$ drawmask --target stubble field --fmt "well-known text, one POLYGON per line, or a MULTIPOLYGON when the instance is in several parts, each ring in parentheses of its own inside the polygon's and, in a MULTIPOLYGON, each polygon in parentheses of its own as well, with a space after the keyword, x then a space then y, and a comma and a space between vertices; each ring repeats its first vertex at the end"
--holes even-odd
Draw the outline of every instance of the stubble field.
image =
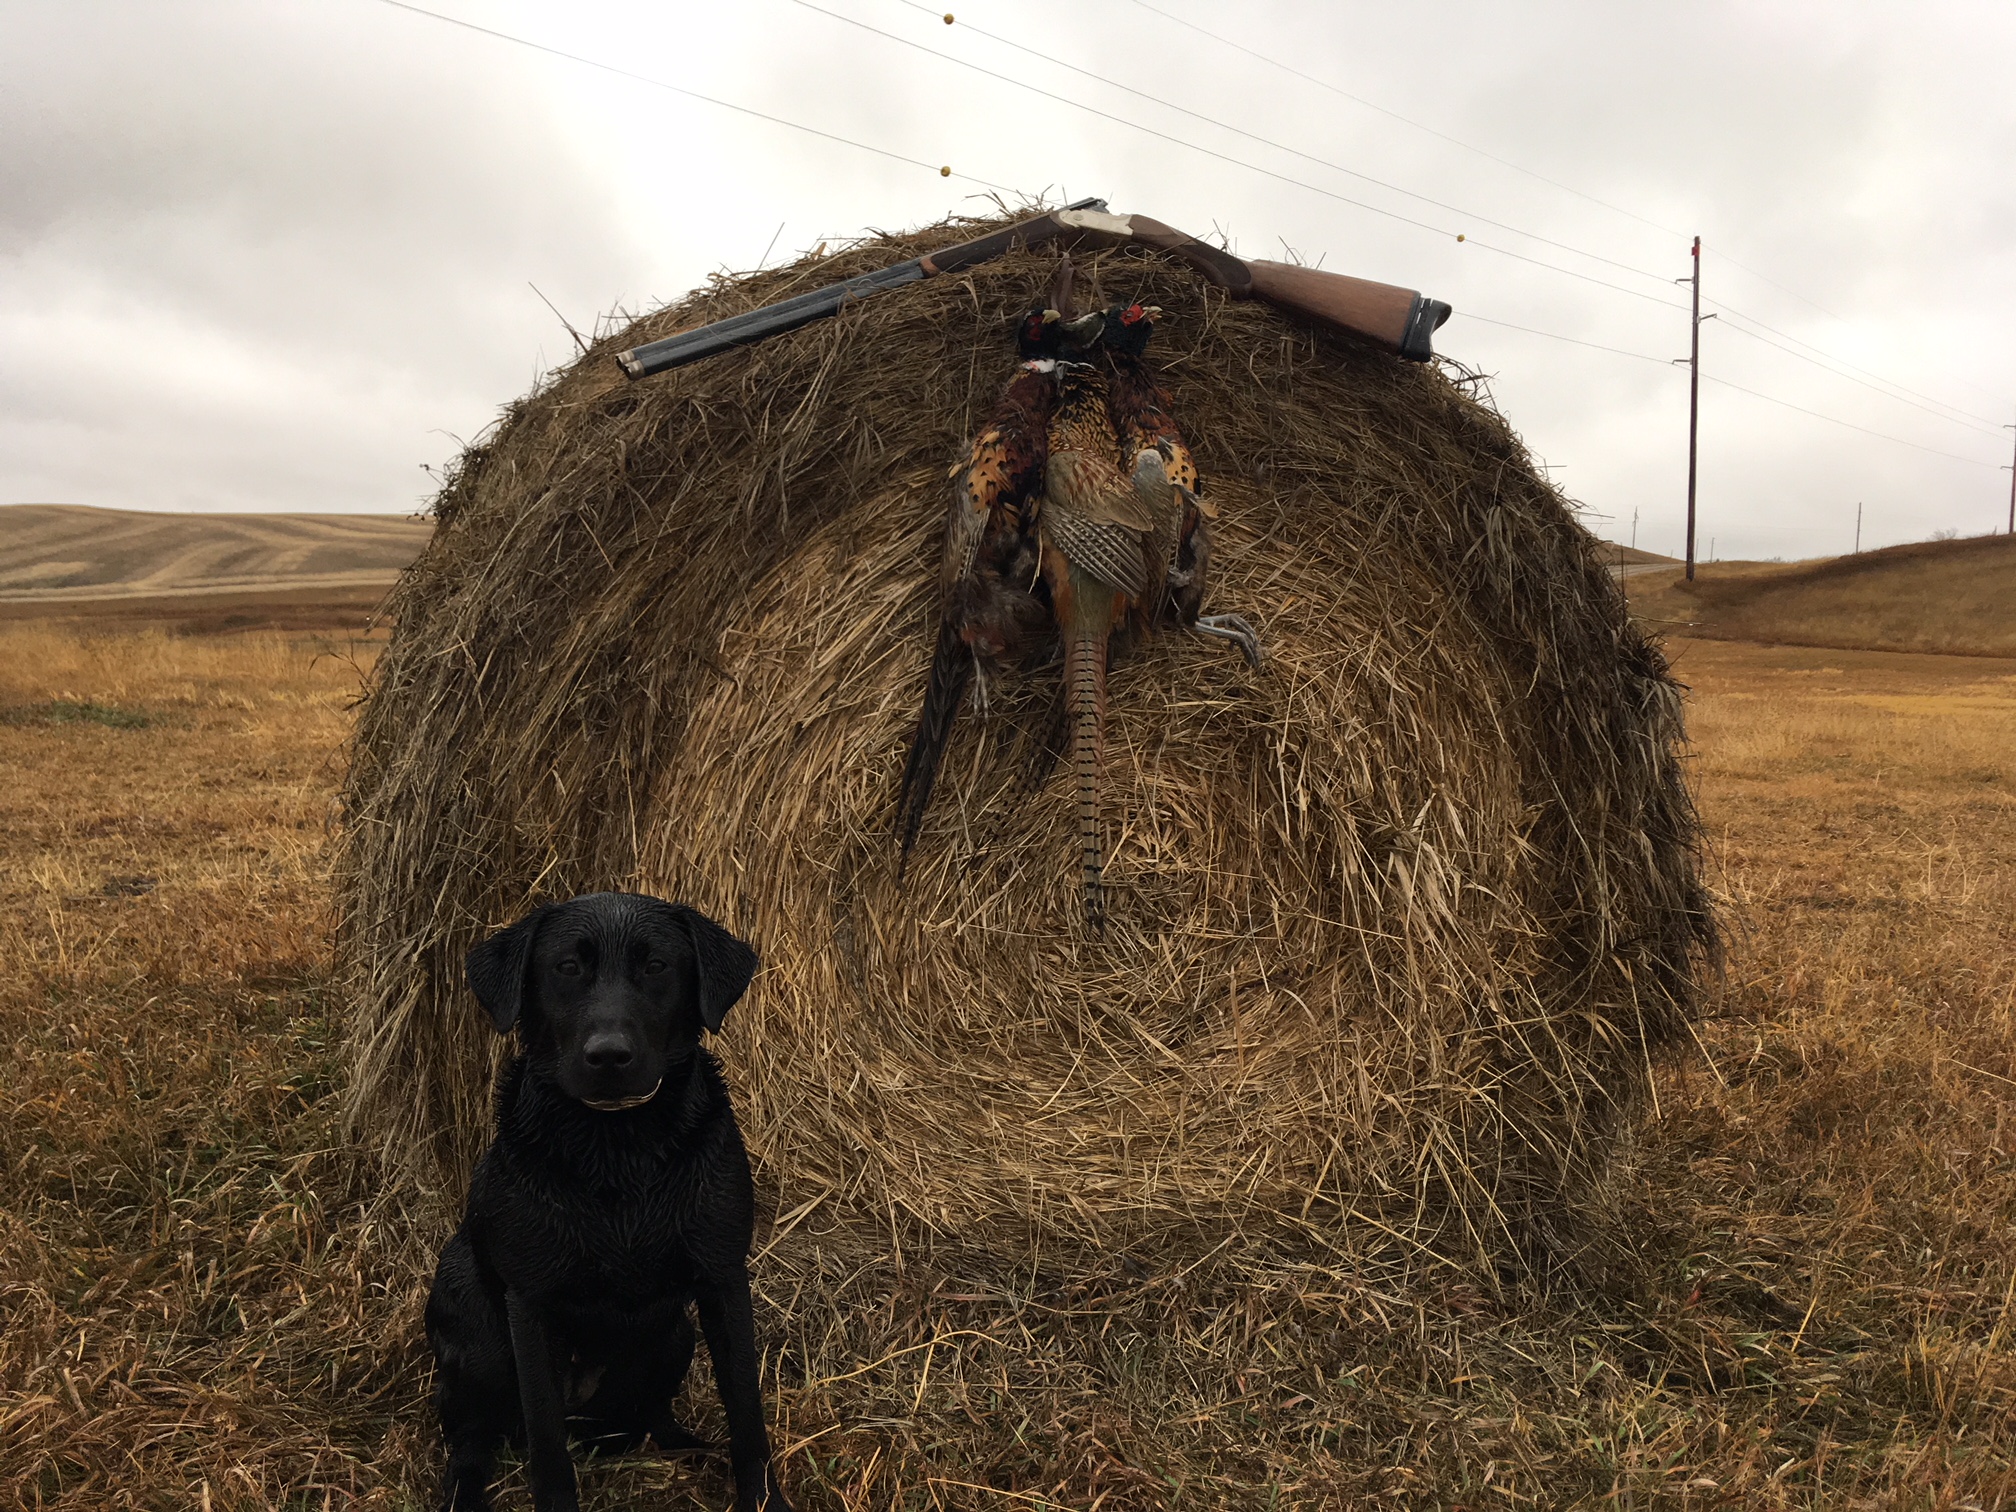
MULTIPOLYGON (((1617 1213, 1637 1258, 1603 1295, 1540 1297, 1463 1289, 1385 1300, 1377 1323, 1338 1324, 1335 1369, 1290 1378, 1264 1328, 1230 1329, 1224 1382, 1158 1383, 1119 1375, 1164 1306, 1148 1287, 1094 1294, 1019 1335, 1024 1347, 1116 1362, 996 1395, 946 1363, 959 1314, 943 1276, 863 1301, 864 1337, 883 1341, 853 1379, 808 1381, 780 1356, 772 1382, 786 1477, 806 1509, 1465 1506, 1996 1508, 2016 1492, 2016 1257, 2009 1244, 2016 1160, 2016 661, 1674 642, 1687 681, 1714 878, 1731 898, 1732 960, 1692 1053, 1659 1070, 1658 1104, 1618 1180, 1617 1213)), ((347 709, 372 648, 334 636, 180 637, 24 622, 0 625, 0 1376, 0 1505, 56 1509, 424 1507, 438 1471, 417 1315, 435 1228, 392 1205, 340 1148, 333 1111, 343 1009, 329 981, 325 847, 347 709)), ((725 1507, 726 1477, 709 1468, 631 1461, 588 1470, 586 1506, 725 1507)))

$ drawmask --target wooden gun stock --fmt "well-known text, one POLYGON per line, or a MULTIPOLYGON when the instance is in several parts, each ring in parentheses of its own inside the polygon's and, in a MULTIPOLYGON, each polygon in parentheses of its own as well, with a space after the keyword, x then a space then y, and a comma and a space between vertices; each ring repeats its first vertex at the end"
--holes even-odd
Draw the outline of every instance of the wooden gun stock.
POLYGON ((1433 357, 1431 334, 1450 316, 1451 306, 1407 289, 1297 265, 1262 260, 1246 261, 1147 216, 1109 216, 1066 208, 1057 218, 1093 237, 1140 243, 1180 258, 1235 299, 1259 298, 1281 310, 1372 339, 1409 360, 1426 361, 1433 357))
POLYGON ((1432 358, 1432 334, 1449 316, 1452 308, 1444 302, 1426 298, 1415 291, 1307 267, 1257 259, 1247 264, 1251 275, 1253 296, 1281 308, 1338 328, 1362 334, 1417 362, 1432 358))

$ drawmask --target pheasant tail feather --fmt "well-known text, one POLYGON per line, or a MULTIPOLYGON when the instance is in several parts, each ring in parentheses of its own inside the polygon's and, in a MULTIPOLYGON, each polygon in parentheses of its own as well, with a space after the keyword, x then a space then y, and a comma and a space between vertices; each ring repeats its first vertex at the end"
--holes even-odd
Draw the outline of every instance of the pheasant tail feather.
POLYGON ((1103 934, 1105 922, 1102 849, 1099 812, 1099 782, 1103 753, 1103 725, 1105 713, 1108 634, 1103 626, 1074 626, 1066 647, 1065 677, 1072 727, 1071 750, 1075 783, 1086 921, 1093 934, 1103 934))
POLYGON ((899 787, 897 826, 900 843, 899 877, 918 834, 931 798, 936 776, 974 669, 973 654, 949 620, 940 627, 924 701, 899 787))

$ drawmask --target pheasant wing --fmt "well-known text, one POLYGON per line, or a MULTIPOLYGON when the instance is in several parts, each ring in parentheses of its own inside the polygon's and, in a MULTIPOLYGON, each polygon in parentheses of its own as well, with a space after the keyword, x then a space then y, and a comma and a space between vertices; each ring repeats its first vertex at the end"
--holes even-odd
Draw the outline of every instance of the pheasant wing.
POLYGON ((1048 423, 1056 388, 1048 372, 1026 364, 1005 391, 992 417, 971 444, 966 459, 953 469, 940 562, 940 622, 924 698, 899 786, 897 820, 900 851, 905 860, 919 832, 960 707, 973 678, 977 654, 994 658, 1007 650, 1027 618, 1027 591, 1004 579, 1004 570, 1025 548, 1035 491, 1043 481, 1048 423))

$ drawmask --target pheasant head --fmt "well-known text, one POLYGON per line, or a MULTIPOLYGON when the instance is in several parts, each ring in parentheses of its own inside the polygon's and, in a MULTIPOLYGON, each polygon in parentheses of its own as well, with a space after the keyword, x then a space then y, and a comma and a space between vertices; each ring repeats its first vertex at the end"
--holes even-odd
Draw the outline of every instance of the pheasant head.
POLYGON ((1106 312, 1104 341, 1109 350, 1122 357, 1141 358, 1153 331, 1154 322, 1161 312, 1158 307, 1142 305, 1138 302, 1125 307, 1118 307, 1106 312))
POLYGON ((1036 307, 1026 312, 1017 328, 1016 341, 1018 354, 1023 361, 1041 361, 1057 357, 1063 326, 1061 314, 1058 310, 1036 307))

